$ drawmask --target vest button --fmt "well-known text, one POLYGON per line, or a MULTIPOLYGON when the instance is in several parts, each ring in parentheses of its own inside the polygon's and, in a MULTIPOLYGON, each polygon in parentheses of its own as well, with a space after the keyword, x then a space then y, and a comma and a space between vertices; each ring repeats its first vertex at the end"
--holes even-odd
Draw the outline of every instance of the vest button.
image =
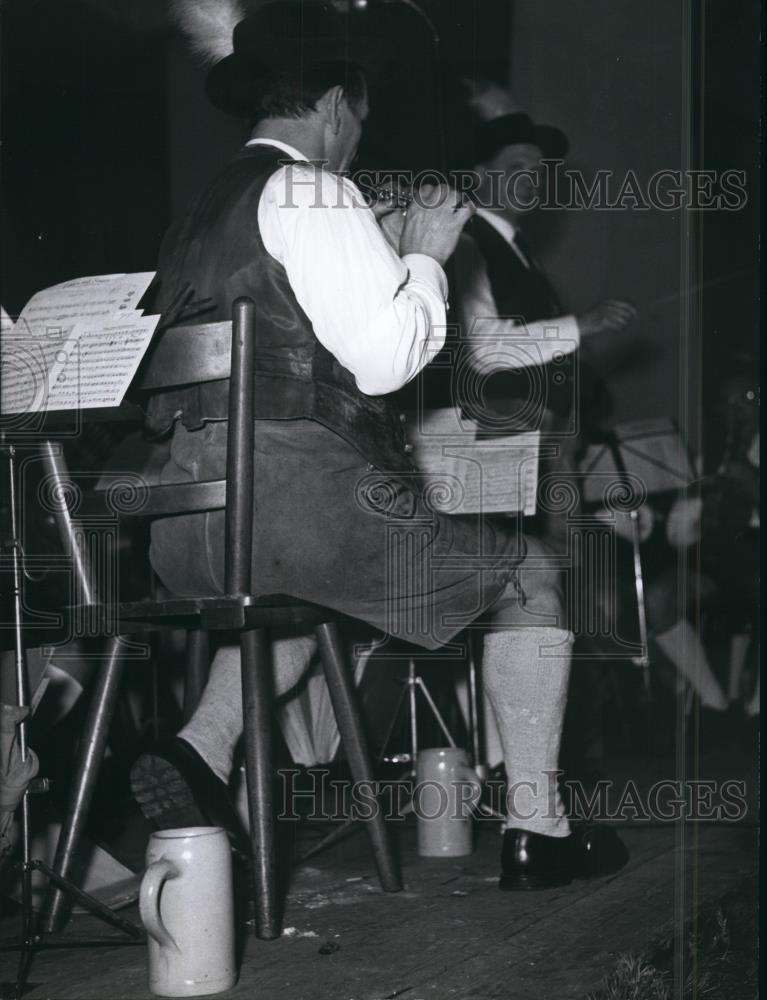
POLYGON ((413 452, 413 446, 410 444, 405 444, 404 447, 404 453, 409 454, 413 452))
POLYGON ((400 412, 399 417, 400 422, 405 423, 407 419, 406 415, 405 413, 401 413, 400 412))

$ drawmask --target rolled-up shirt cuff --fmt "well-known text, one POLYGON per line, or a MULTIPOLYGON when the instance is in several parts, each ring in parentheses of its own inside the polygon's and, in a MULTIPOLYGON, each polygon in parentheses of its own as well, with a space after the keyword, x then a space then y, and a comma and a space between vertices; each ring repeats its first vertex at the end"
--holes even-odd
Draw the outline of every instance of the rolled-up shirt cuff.
POLYGON ((580 329, 575 315, 569 314, 558 317, 549 324, 545 321, 541 322, 547 332, 549 328, 557 328, 557 339, 564 341, 564 352, 567 353, 579 347, 581 338, 580 329))
POLYGON ((403 255, 402 260, 407 266, 411 279, 422 280, 433 288, 441 295, 443 300, 447 302, 448 292, 448 286, 446 274, 440 264, 433 258, 425 254, 415 253, 403 255))

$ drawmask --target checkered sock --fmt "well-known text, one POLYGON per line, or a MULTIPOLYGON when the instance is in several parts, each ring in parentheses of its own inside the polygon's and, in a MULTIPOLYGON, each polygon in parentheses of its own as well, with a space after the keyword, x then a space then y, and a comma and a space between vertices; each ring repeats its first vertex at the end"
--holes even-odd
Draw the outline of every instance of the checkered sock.
POLYGON ((516 828, 555 837, 566 837, 571 830, 559 794, 556 777, 562 724, 566 700, 573 639, 571 633, 558 628, 532 626, 488 632, 484 638, 483 683, 498 724, 508 781, 507 828, 516 828))
MULTIPOLYGON (((240 647, 232 645, 219 647, 212 664, 209 679, 197 709, 187 724, 177 735, 193 746, 214 773, 225 783, 229 782, 235 748, 243 732, 240 659, 240 647)), ((272 644, 275 695, 279 697, 295 686, 310 663, 316 644, 313 635, 275 639, 272 644)))

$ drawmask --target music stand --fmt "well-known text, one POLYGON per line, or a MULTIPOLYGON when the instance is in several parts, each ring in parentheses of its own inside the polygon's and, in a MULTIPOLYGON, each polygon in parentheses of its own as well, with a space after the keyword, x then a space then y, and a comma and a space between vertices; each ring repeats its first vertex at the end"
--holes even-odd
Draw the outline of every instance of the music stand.
MULTIPOLYGON (((669 417, 619 424, 613 429, 601 429, 590 436, 596 443, 588 448, 580 469, 585 475, 583 494, 586 501, 599 502, 604 501, 604 486, 606 478, 625 487, 627 497, 633 493, 635 481, 640 480, 647 495, 686 487, 694 478, 694 469, 674 422, 669 417)), ((650 696, 649 646, 638 510, 635 506, 628 513, 631 529, 631 541, 640 646, 643 652, 632 660, 642 671, 645 696, 650 696)))
MULTIPOLYGON (((84 419, 100 419, 108 414, 110 420, 143 422, 145 415, 138 405, 125 401, 125 392, 156 333, 170 325, 190 319, 212 309, 210 299, 195 300, 190 284, 183 284, 165 312, 161 326, 159 316, 144 316, 140 304, 155 273, 148 272, 132 275, 110 275, 74 280, 40 292, 35 298, 39 312, 29 322, 24 309, 13 327, 2 315, 0 376, 4 389, 18 382, 24 390, 4 396, 0 420, 11 417, 11 423, 0 428, 0 453, 7 454, 11 499, 11 538, 14 600, 14 633, 17 697, 20 708, 29 707, 24 651, 22 605, 23 551, 21 547, 16 459, 17 442, 37 444, 54 491, 63 496, 69 484, 65 459, 51 437, 71 437, 84 419), (94 283, 106 294, 110 314, 99 314, 99 331, 111 329, 134 331, 129 367, 119 366, 119 379, 105 389, 96 373, 87 371, 80 339, 92 334, 93 314, 86 309, 83 327, 69 315, 88 305, 94 283), (41 350, 41 343, 55 335, 62 349, 54 355, 41 350), (80 391, 89 387, 89 378, 97 390, 86 405, 80 391), (64 427, 63 431, 48 433, 48 427, 64 427)), ((22 799, 22 943, 14 996, 21 996, 34 953, 61 917, 65 895, 101 919, 126 933, 136 942, 145 940, 144 929, 123 917, 40 860, 31 858, 28 794, 48 788, 45 779, 39 779, 26 789, 22 799), (31 873, 39 870, 57 890, 49 894, 48 911, 39 929, 32 910, 31 873)), ((62 543, 72 558, 77 585, 86 607, 98 602, 91 569, 80 546, 66 504, 54 514, 62 543)), ((74 825, 68 840, 56 850, 61 869, 68 873, 74 856, 74 825)), ((109 680, 120 677, 115 643, 106 672, 110 702, 116 697, 118 687, 109 680)), ((27 760, 26 723, 22 721, 18 728, 21 758, 27 760)))
MULTIPOLYGON (((124 932, 136 941, 144 941, 144 930, 77 886, 73 882, 57 873, 44 861, 32 858, 29 795, 48 791, 48 779, 37 777, 26 787, 21 800, 21 846, 22 858, 19 865, 21 880, 21 934, 20 953, 13 996, 15 1000, 22 997, 35 951, 45 947, 46 934, 40 926, 34 912, 32 894, 32 872, 38 871, 64 894, 100 919, 124 932)), ((24 647, 22 602, 23 552, 20 534, 19 499, 16 464, 16 446, 8 442, 6 433, 0 430, 0 452, 8 458, 9 495, 10 503, 10 546, 12 554, 14 651, 17 695, 18 706, 24 710, 30 706, 24 647)), ((21 760, 26 762, 29 752, 25 718, 18 723, 18 742, 21 760)))

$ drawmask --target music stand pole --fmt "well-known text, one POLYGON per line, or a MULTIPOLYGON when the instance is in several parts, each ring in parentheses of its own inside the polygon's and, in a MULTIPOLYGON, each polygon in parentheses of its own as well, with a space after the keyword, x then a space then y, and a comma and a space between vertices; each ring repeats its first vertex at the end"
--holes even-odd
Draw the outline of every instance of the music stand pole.
MULTIPOLYGON (((640 544, 638 511, 634 508, 629 511, 634 577, 640 644, 642 651, 641 656, 633 658, 633 662, 642 669, 643 684, 645 696, 649 698, 651 689, 650 685, 648 632, 643 573, 640 544)), ((612 456, 619 479, 625 484, 627 490, 631 489, 629 477, 620 447, 620 442, 615 431, 606 431, 605 440, 612 456)))
MULTIPOLYGON (((14 631, 14 656, 17 702, 20 709, 29 709, 29 690, 22 630, 22 564, 21 560, 15 449, 13 445, 6 445, 4 431, 0 436, 0 445, 7 450, 11 530, 14 631)), ((28 793, 25 789, 21 802, 22 863, 21 870, 22 905, 22 949, 17 970, 16 991, 18 996, 25 982, 32 957, 34 938, 31 875, 30 819, 28 793)), ((26 712, 17 725, 19 753, 23 764, 29 759, 26 712)))

